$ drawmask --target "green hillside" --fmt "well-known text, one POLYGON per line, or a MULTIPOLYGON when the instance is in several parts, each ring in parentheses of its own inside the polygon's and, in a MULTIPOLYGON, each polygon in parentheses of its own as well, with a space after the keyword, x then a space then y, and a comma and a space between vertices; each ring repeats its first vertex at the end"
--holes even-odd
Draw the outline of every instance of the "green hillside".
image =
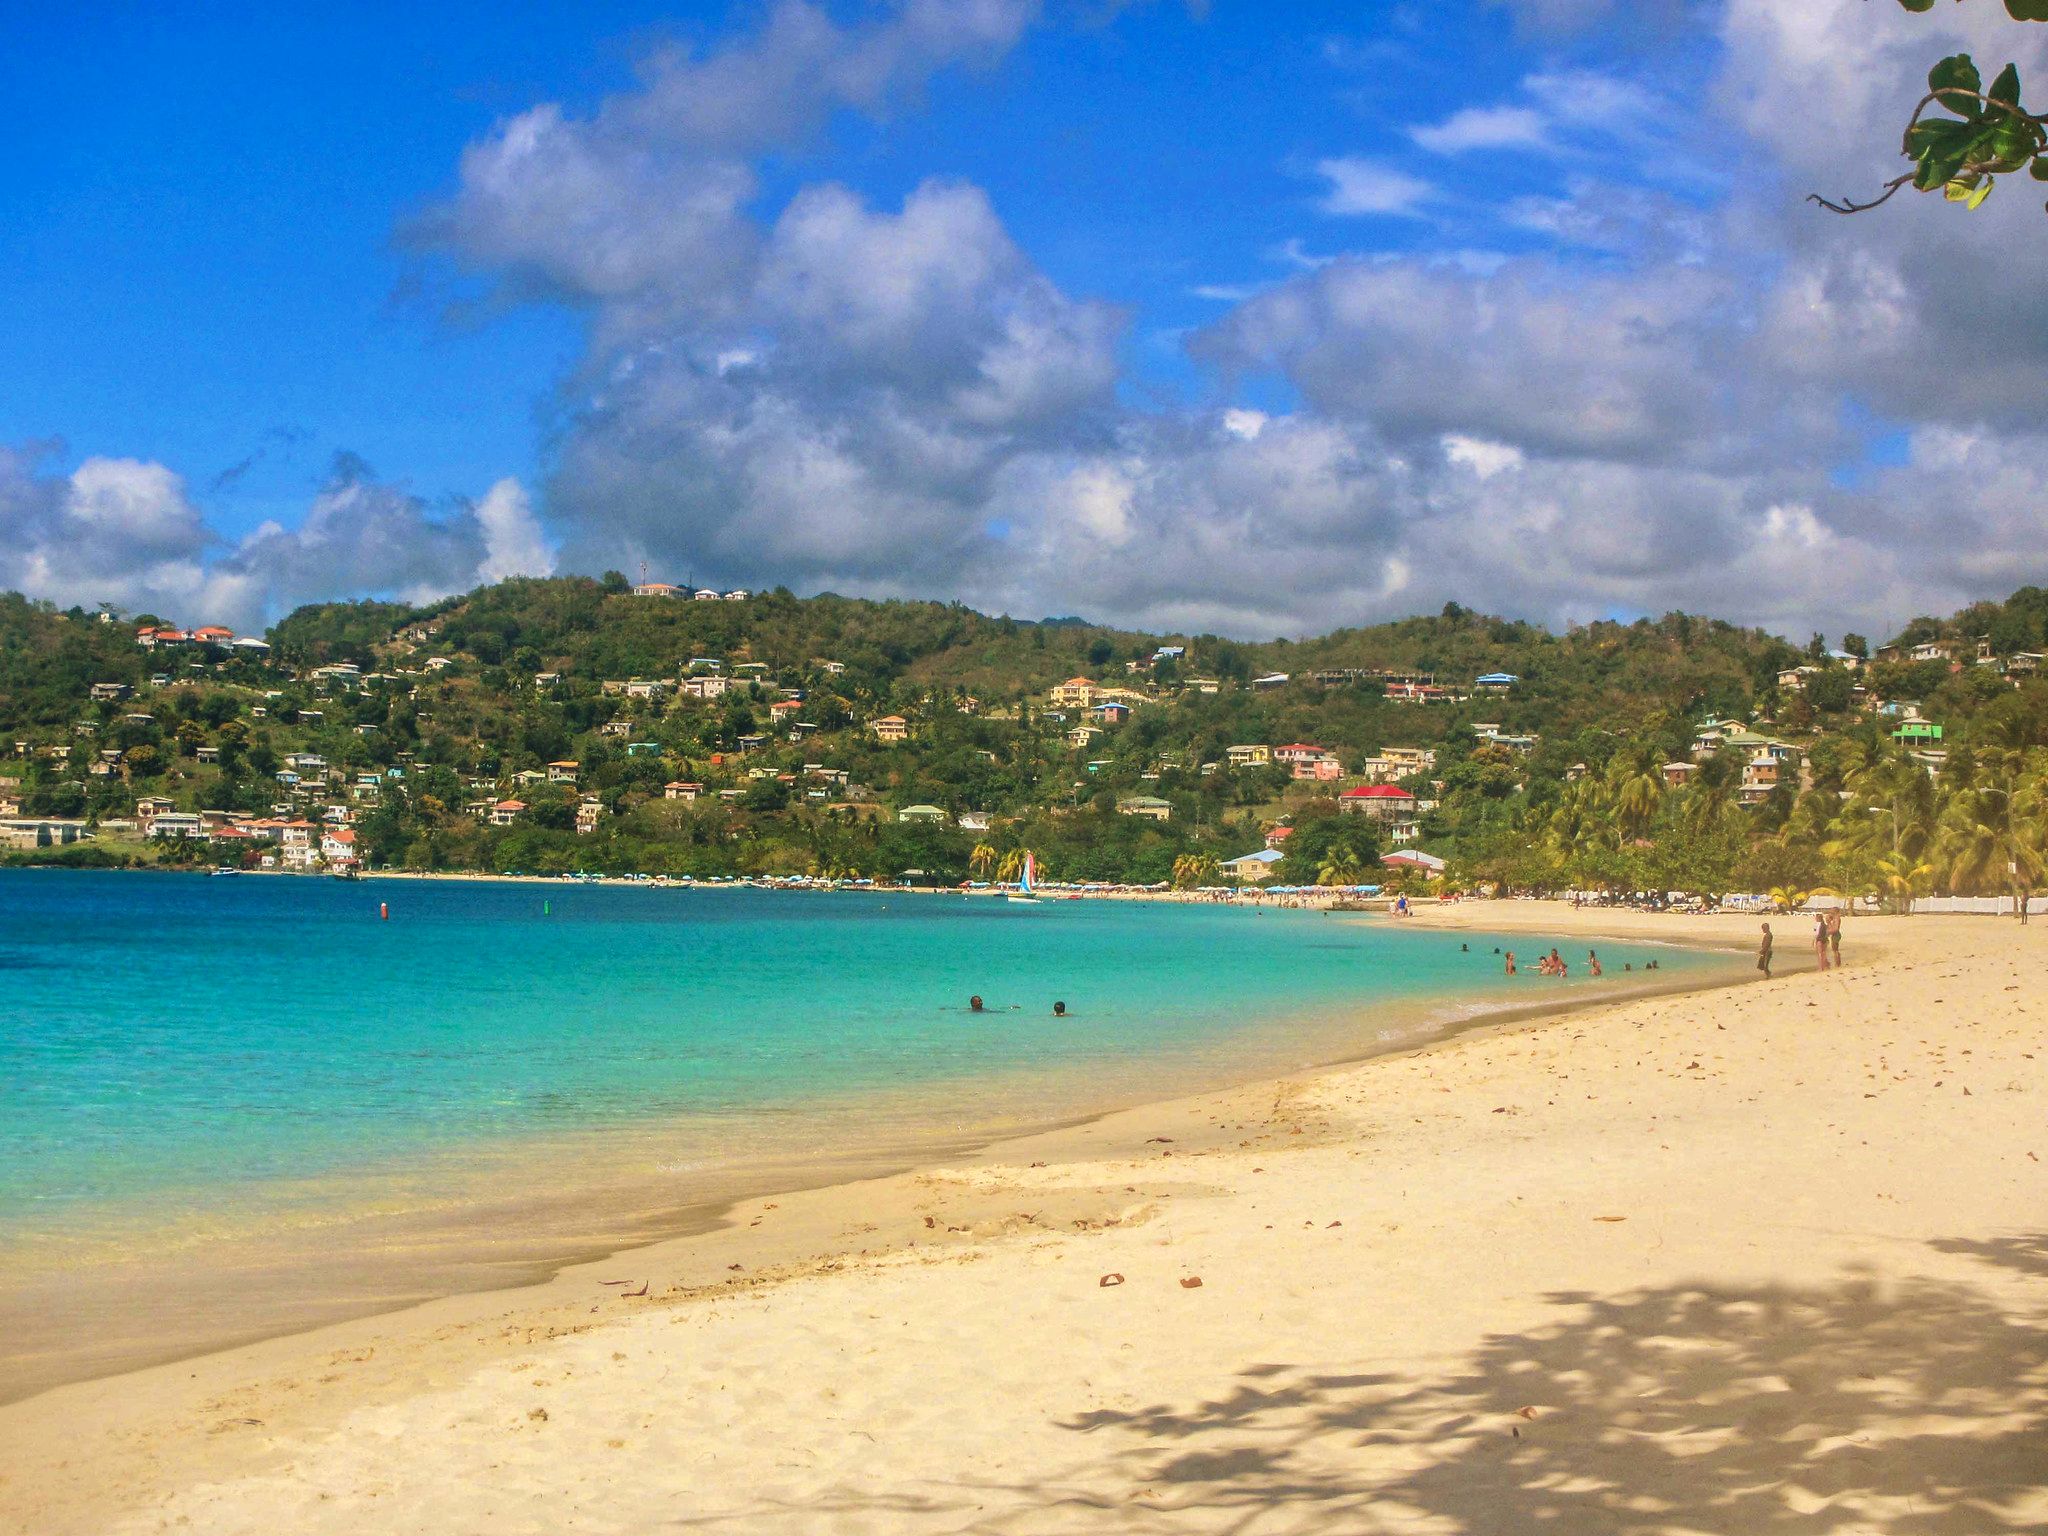
POLYGON ((192 640, 138 644, 154 615, 118 619, 0 597, 0 728, 14 753, 0 786, 21 817, 76 818, 104 828, 99 856, 259 860, 289 821, 350 830, 322 860, 430 868, 690 874, 980 875, 1027 846, 1056 879, 1213 881, 1219 862, 1284 840, 1286 880, 1381 880, 1378 856, 1399 844, 1450 859, 1452 880, 1699 891, 1809 887, 1990 889, 2032 875, 2048 737, 2048 689, 2030 670, 2048 640, 2048 595, 2031 588, 1944 620, 1918 619, 1868 663, 1690 615, 1549 631, 1459 609, 1305 640, 1258 643, 986 616, 958 605, 759 593, 734 601, 634 594, 615 577, 510 581, 421 608, 373 601, 304 607, 267 633, 268 651, 192 640), (1319 747, 1321 767, 1232 762, 1230 748, 1319 747), (141 838, 162 813, 201 813, 201 836, 141 838), (1366 778, 1391 779, 1415 799, 1347 797, 1366 778), (1073 678, 1094 685, 1079 702, 1052 693, 1073 678), (1712 720, 1733 740, 1695 741, 1712 720), (1386 748, 1433 752, 1392 764, 1386 748))

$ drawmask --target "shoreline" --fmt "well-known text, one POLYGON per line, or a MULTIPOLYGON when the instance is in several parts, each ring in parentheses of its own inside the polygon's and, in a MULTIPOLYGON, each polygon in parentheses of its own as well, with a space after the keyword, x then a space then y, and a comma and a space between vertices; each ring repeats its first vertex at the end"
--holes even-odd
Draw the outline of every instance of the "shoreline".
MULTIPOLYGON (((1868 1418, 1899 1380, 1901 1432, 1937 1393, 1915 1375, 1918 1350, 1953 1349, 1959 1331, 1987 1339, 1985 1371, 2027 1337, 1999 1331, 2040 1316, 2037 1272, 1996 1266, 2001 1244, 2042 1240, 2041 1106, 2048 1096, 2042 1015, 2022 988, 2048 946, 2020 929, 1876 919, 1851 931, 1849 970, 1711 990, 1589 1000, 1561 1013, 1564 998, 1438 1041, 991 1144, 945 1165, 733 1204, 709 1230, 564 1269, 553 1281, 476 1294, 73 1386, 0 1408, 0 1526, 39 1534, 128 1528, 188 1517, 197 1530, 386 1528, 390 1516, 431 1507, 458 1528, 497 1527, 513 1498, 527 1523, 636 1528, 660 1506, 731 1520, 744 1529, 807 1531, 851 1488, 872 1489, 882 1530, 955 1529, 985 1498, 1016 1512, 1055 1497, 1072 1518, 1062 1529, 1147 1530, 1170 1500, 1183 1514, 1230 1490, 1284 1507, 1300 1468, 1219 1450, 1224 1457, 1196 1483, 1164 1471, 1199 1446, 1230 1442, 1230 1419, 1157 1451, 1137 1432, 1145 1413, 1192 1414, 1235 1388, 1217 1375, 1293 1371, 1466 1383, 1456 1363, 1505 1328, 1541 1361, 1573 1297, 1613 1298, 1604 1329, 1684 1333, 1705 1285, 1738 1306, 1792 1308, 1799 1349, 1822 1351, 1822 1363, 1784 1367, 1788 1404, 1833 1435, 1868 1418), (888 1501, 996 1460, 1005 1471, 927 1506, 888 1501), (1796 1408, 1812 1375, 1865 1394, 1846 1407, 1796 1408), (1098 1421, 1131 1470, 1072 1428, 1098 1421), (1898 1319, 1859 1300, 1855 1284, 1898 1297, 1898 1319), (1113 1270, 1131 1278, 1107 1294, 1096 1283, 1113 1270), (743 1403, 781 1406, 755 1423, 743 1403), (1879 1371, 1878 1385, 1857 1387, 1856 1369, 1879 1371)), ((1593 1445, 1618 1409, 1536 1379, 1488 1409, 1536 1443, 1593 1445)), ((1948 1485, 1997 1484, 1967 1456, 1975 1433, 1958 1408, 1932 1441, 1903 1441, 1893 1455, 1938 1457, 1948 1485)), ((1684 1472, 1610 1461, 1605 1481, 1683 1501, 1684 1472)), ((1343 1487, 1395 1475, 1347 1436, 1302 1441, 1344 1461, 1343 1487)), ((1606 1369, 1592 1339, 1557 1345, 1552 1366, 1567 1380, 1606 1369)), ((1523 923, 1459 912, 1458 926, 1561 932, 1574 926, 1530 903, 1523 923)), ((1701 1408, 1711 1424, 1779 1412, 1772 1391, 1701 1408)), ((2003 1378, 2001 1423, 2042 1406, 2042 1383, 2003 1378)), ((1712 1334, 1699 1347, 1753 1349, 1753 1329, 1712 1334)), ((1772 1431, 1751 1429, 1756 1455, 1793 1453, 1772 1431)), ((1288 1412, 1290 1397, 1257 1388, 1255 1414, 1288 1412)), ((1721 1530, 1702 1503, 1687 1528, 1721 1530)))
MULTIPOLYGON (((207 1338, 180 1345, 104 1347, 101 1356, 32 1371, 21 1365, 0 1397, 2 1409, 43 1395, 352 1323, 365 1323, 465 1297, 511 1296, 546 1287, 566 1272, 721 1231, 733 1211, 750 1201, 848 1190, 964 1159, 1000 1159, 1007 1147, 1170 1104, 1317 1077, 1515 1026, 1563 1021, 1577 1014, 1633 1001, 1748 985, 1753 976, 1716 968, 1709 974, 1611 974, 1598 984, 1583 976, 1561 985, 1525 969, 1533 995, 1525 1000, 1395 999, 1375 1014, 1348 1004, 1356 1040, 1336 1055, 1312 1055, 1284 1067, 1241 1048, 1238 1064, 1156 1099, 1133 1083, 1109 1102, 1072 1112, 1027 1113, 1014 1125, 948 1128, 936 1120, 879 1141, 841 1145, 829 1155, 807 1158, 765 1153, 710 1169, 709 1191, 680 1201, 662 1197, 649 1176, 597 1178, 613 1152, 661 1137, 658 1125, 591 1131, 576 1160, 583 1177, 553 1180, 549 1192, 506 1203, 460 1197, 385 1214, 365 1209, 237 1237, 201 1238, 189 1247, 146 1246, 143 1255, 99 1262, 101 1288, 127 1281, 155 1289, 188 1315, 207 1301, 208 1292, 188 1290, 194 1268, 253 1277, 252 1284, 269 1286, 323 1254, 339 1263, 350 1250, 475 1248, 480 1257, 448 1260, 434 1278, 373 1270, 371 1291, 333 1292, 267 1316, 247 1315, 206 1329, 207 1338), (600 1207, 612 1214, 585 1236, 560 1231, 561 1211, 585 1209, 601 1191, 600 1207), (502 1229, 521 1234, 500 1242, 479 1235, 502 1229)), ((1417 930, 1520 931, 1562 939, 1551 921, 1489 923, 1494 903, 1460 904, 1474 921, 1411 922, 1417 930)), ((1606 931, 1584 928, 1577 937, 1631 944, 1655 943, 1695 954, 1731 954, 1727 941, 1606 931)), ((537 1159, 553 1162, 573 1144, 520 1139, 492 1149, 509 1174, 537 1159)), ((1381 914, 1332 914, 1349 925, 1398 922, 1381 914)), ((368 1182, 383 1175, 365 1167, 329 1176, 368 1182)))

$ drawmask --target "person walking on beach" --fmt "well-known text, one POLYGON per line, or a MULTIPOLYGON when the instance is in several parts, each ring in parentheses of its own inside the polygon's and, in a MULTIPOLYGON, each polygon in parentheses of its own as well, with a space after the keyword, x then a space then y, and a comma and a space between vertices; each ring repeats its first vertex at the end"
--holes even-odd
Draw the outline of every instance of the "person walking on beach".
POLYGON ((1831 963, 1834 968, 1839 968, 1841 964, 1841 946, 1842 914, 1839 909, 1829 913, 1827 920, 1827 934, 1831 963))
POLYGON ((1757 962, 1757 967, 1767 979, 1771 979, 1771 969, 1773 945, 1773 937, 1771 927, 1765 922, 1762 926, 1762 935, 1757 962))

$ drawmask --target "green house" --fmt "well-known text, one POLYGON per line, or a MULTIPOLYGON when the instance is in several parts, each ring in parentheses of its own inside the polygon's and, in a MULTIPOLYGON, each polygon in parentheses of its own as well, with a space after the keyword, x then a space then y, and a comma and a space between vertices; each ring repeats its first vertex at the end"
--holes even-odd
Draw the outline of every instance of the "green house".
POLYGON ((1898 727, 1892 734, 1894 739, 1904 743, 1924 743, 1940 742, 1943 738, 1944 730, 1941 725, 1925 721, 1909 721, 1898 727))
POLYGON ((628 744, 626 749, 628 757, 637 756, 658 756, 661 750, 659 742, 633 742, 628 744))

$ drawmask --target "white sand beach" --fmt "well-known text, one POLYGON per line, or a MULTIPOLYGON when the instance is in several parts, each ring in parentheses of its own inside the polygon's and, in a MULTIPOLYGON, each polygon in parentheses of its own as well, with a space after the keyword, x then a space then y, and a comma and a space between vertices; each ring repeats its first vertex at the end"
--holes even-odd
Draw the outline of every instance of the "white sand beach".
MULTIPOLYGON (((2048 929, 1986 919, 1853 920, 1845 969, 1504 1024, 1419 1052, 1139 1110, 894 1178, 741 1204, 718 1230, 569 1270, 542 1286, 442 1302, 49 1393, 0 1409, 0 1530, 11 1532, 929 1532, 1902 1533, 1975 1536, 2048 1524, 2048 929)), ((1631 916, 1533 903, 1473 903, 1411 922, 1745 943, 1757 920, 1631 916)), ((1780 953, 1797 958, 1806 924, 1785 920, 1780 953)))

